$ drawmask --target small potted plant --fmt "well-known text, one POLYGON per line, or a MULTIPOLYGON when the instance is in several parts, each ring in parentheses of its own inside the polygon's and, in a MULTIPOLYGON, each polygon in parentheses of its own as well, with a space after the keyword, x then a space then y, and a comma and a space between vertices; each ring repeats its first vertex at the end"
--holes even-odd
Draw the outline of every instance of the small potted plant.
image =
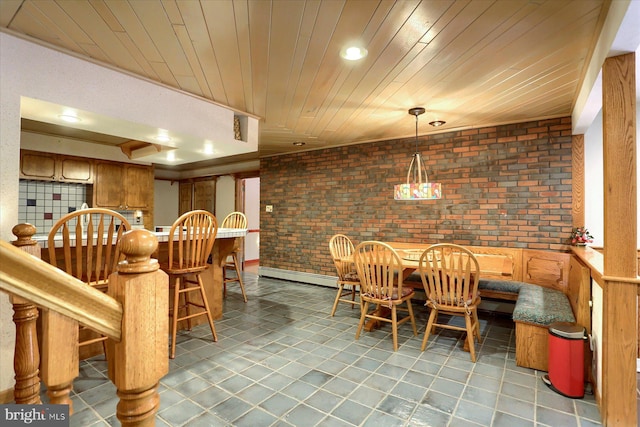
POLYGON ((587 228, 583 226, 584 227, 576 227, 572 229, 571 236, 571 244, 575 246, 584 246, 588 243, 593 242, 593 236, 589 232, 587 228))

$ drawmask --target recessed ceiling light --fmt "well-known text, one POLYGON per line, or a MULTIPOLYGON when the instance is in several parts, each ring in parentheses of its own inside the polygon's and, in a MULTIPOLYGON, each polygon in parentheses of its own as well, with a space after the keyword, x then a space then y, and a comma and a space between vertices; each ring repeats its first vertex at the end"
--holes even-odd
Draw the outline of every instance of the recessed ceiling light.
POLYGON ((68 114, 64 114, 57 116, 62 120, 69 123, 77 123, 81 121, 81 119, 74 115, 68 114))
POLYGON ((444 125, 447 122, 439 120, 435 120, 428 123, 432 126, 437 127, 444 125))
POLYGON ((307 144, 305 142, 297 141, 298 142, 294 142, 293 145, 296 146, 303 146, 307 144))
POLYGON ((342 49, 340 54, 342 58, 352 61, 355 61, 363 58, 368 55, 367 49, 357 46, 349 46, 343 49, 342 49))
POLYGON ((167 142, 171 141, 171 139, 168 135, 160 134, 162 135, 158 135, 153 138, 154 139, 159 142, 167 142))

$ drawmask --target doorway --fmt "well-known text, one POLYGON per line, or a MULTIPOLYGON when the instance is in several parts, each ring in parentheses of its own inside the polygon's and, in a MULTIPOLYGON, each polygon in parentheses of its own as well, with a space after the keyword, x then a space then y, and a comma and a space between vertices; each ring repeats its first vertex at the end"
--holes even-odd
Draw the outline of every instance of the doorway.
POLYGON ((244 252, 244 266, 246 270, 257 274, 259 261, 260 225, 260 177, 244 178, 242 184, 242 199, 244 210, 247 220, 248 233, 245 239, 244 252))

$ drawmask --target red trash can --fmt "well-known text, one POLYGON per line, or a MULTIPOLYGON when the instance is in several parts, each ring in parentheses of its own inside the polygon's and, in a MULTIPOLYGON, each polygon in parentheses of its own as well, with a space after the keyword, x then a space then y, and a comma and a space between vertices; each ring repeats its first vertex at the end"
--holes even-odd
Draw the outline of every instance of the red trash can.
POLYGON ((543 380, 551 389, 564 396, 572 398, 583 398, 585 386, 584 381, 584 344, 587 337, 585 328, 581 326, 565 322, 556 322, 549 325, 549 344, 548 367, 548 375, 543 376, 543 380))

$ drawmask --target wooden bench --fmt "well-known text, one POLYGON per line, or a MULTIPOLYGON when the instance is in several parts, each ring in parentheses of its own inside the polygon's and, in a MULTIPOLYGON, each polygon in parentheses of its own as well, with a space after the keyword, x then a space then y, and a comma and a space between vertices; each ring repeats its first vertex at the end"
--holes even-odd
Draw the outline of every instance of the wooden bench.
POLYGON ((548 372, 548 329, 551 324, 557 322, 564 322, 575 323, 576 319, 573 313, 569 299, 562 291, 537 285, 524 284, 520 289, 512 317, 516 326, 516 365, 548 372))
MULTIPOLYGON (((567 253, 516 248, 465 246, 474 253, 480 265, 481 277, 479 288, 481 297, 516 302, 512 318, 516 324, 516 365, 544 371, 548 371, 548 326, 553 322, 564 321, 583 325, 585 306, 589 302, 583 298, 580 286, 570 286, 569 278, 571 255, 567 253)), ((419 274, 414 272, 405 281, 406 285, 421 288, 422 284, 419 274)))

